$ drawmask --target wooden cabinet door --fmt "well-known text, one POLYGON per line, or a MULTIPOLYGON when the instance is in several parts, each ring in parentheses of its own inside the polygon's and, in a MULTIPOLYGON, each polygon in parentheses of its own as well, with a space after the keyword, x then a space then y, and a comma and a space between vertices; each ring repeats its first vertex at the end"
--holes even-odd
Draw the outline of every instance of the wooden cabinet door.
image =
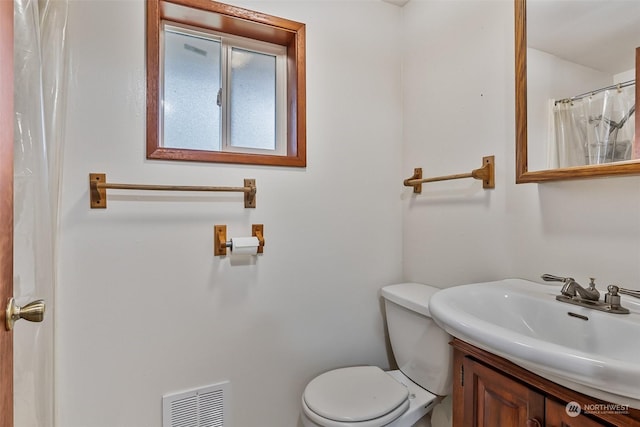
POLYGON ((463 358, 463 381, 455 386, 463 387, 464 416, 463 421, 463 427, 525 427, 542 426, 544 422, 545 410, 545 397, 518 381, 512 379, 469 358, 463 358))
POLYGON ((609 425, 607 424, 602 424, 586 416, 581 414, 577 416, 571 416, 567 413, 565 404, 559 403, 554 400, 546 399, 545 422, 546 420, 545 427, 601 427, 609 425))

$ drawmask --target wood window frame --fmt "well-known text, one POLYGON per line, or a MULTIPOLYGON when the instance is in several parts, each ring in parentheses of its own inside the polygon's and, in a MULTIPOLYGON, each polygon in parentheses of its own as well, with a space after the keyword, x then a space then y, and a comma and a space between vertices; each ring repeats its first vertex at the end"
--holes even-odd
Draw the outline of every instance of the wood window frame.
POLYGON ((146 150, 148 159, 267 165, 302 167, 306 167, 306 72, 305 49, 305 24, 209 0, 147 0, 146 19, 146 32, 147 50, 146 54, 147 96, 146 150), (287 52, 287 155, 270 155, 160 147, 160 129, 160 34, 164 20, 286 46, 287 52))

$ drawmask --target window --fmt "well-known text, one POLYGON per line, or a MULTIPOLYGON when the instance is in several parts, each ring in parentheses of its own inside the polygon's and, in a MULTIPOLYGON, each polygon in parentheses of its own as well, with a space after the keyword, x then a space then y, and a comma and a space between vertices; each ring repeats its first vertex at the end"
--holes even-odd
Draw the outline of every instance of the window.
POLYGON ((151 159, 180 160, 290 166, 306 166, 306 155, 304 24, 299 23, 215 2, 196 0, 148 0, 147 5, 147 157, 151 159))
POLYGON ((286 155, 286 48, 279 45, 211 32, 205 32, 163 21, 161 43, 161 81, 159 145, 163 147, 228 152, 240 152, 269 155, 286 155))

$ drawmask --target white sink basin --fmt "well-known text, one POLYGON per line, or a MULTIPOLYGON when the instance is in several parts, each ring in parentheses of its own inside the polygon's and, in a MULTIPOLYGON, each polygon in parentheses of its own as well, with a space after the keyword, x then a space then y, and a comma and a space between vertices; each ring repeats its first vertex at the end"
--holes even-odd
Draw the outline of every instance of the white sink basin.
POLYGON ((435 321, 451 335, 505 358, 543 377, 572 389, 594 397, 640 409, 640 300, 623 296, 621 305, 631 310, 630 314, 611 314, 556 301, 555 296, 560 294, 560 286, 537 283, 520 279, 507 279, 500 281, 458 286, 442 290, 433 295, 429 303, 430 312, 435 321), (584 316, 588 319, 571 316, 567 313, 584 316))

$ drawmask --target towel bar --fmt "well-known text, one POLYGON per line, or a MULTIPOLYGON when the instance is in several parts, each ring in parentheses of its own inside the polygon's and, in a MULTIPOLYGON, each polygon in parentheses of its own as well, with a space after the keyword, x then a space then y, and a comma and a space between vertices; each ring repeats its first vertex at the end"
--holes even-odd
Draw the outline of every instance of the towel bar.
POLYGON ((483 188, 495 188, 494 165, 494 156, 485 156, 483 159, 483 164, 481 168, 475 169, 469 173, 456 174, 429 178, 422 178, 422 168, 414 168, 414 175, 404 180, 404 186, 413 187, 413 192, 419 194, 421 193, 423 183, 451 180, 466 178, 472 178, 484 181, 483 182, 483 188))
POLYGON ((134 190, 169 191, 187 191, 244 192, 244 208, 256 208, 256 188, 255 179, 244 179, 244 187, 199 186, 155 185, 139 184, 126 184, 110 183, 106 182, 106 174, 96 173, 91 173, 89 177, 90 195, 91 208, 99 208, 103 209, 107 207, 107 189, 134 190))

